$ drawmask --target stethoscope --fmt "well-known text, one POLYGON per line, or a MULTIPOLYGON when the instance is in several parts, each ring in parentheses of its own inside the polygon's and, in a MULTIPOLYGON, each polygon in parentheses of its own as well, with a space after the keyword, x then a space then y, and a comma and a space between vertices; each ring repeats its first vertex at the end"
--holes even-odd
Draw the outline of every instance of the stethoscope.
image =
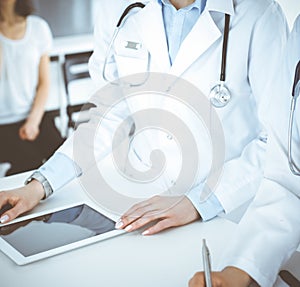
MULTIPOLYGON (((225 14, 225 20, 223 38, 222 52, 221 67, 220 78, 219 83, 212 88, 209 94, 210 103, 217 108, 225 107, 229 103, 231 99, 231 94, 229 90, 225 84, 226 76, 226 68, 227 52, 229 33, 230 19, 230 15, 225 14)), ((118 84, 118 82, 109 80, 106 74, 106 69, 111 52, 116 38, 122 26, 126 19, 126 17, 132 9, 137 8, 143 9, 146 5, 140 2, 136 2, 128 6, 124 11, 119 20, 117 24, 111 40, 108 47, 105 58, 102 72, 102 76, 105 81, 112 83, 118 84)), ((150 56, 148 51, 148 56, 147 73, 150 69, 150 56)), ((137 86, 144 84, 144 80, 143 83, 137 84, 133 84, 137 86)))
POLYGON ((294 115, 296 103, 297 99, 300 94, 300 61, 299 61, 296 67, 294 81, 292 92, 292 97, 290 111, 289 123, 288 140, 288 160, 290 169, 294 175, 300 176, 300 167, 297 166, 293 160, 292 153, 292 145, 293 127, 294 115))
MULTIPOLYGON (((105 58, 102 72, 102 76, 105 81, 114 84, 118 84, 118 81, 112 80, 109 79, 106 74, 106 69, 109 57, 110 57, 111 53, 115 40, 118 35, 123 23, 125 22, 126 18, 126 17, 130 12, 132 10, 135 8, 139 8, 143 9, 146 5, 140 2, 137 2, 130 5, 125 9, 120 18, 117 24, 110 42, 107 50, 105 58)), ((150 59, 149 51, 148 54, 148 60, 147 69, 149 72, 150 68, 150 62, 149 57, 150 59)), ((139 84, 135 84, 138 86, 143 84, 145 82, 139 84)))

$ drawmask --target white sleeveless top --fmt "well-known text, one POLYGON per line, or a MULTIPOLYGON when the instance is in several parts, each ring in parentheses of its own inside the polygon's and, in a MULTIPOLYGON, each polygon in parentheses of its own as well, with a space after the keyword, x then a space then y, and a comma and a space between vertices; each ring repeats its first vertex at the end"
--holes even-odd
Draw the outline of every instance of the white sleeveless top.
POLYGON ((27 25, 25 34, 23 38, 18 40, 12 40, 7 38, 0 34, 1 58, 0 65, 0 124, 4 124, 13 123, 25 119, 29 114, 36 92, 38 81, 40 57, 50 51, 52 43, 52 35, 48 25, 42 18, 35 16, 27 16, 27 25))

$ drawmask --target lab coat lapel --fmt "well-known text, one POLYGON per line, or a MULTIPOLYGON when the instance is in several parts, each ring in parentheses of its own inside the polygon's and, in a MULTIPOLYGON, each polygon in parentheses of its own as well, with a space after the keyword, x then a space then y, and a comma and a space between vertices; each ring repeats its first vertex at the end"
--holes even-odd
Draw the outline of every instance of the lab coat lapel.
POLYGON ((194 63, 196 59, 200 57, 215 41, 220 38, 222 34, 212 18, 208 10, 205 10, 199 18, 195 24, 193 28, 182 43, 174 62, 170 71, 170 73, 180 76, 187 69, 194 63))
POLYGON ((168 52, 168 48, 166 39, 161 7, 156 0, 147 4, 140 12, 135 15, 134 19, 136 23, 137 30, 144 44, 148 50, 150 54, 151 58, 151 62, 154 63, 155 71, 160 72, 168 72, 170 68, 170 61, 168 52))

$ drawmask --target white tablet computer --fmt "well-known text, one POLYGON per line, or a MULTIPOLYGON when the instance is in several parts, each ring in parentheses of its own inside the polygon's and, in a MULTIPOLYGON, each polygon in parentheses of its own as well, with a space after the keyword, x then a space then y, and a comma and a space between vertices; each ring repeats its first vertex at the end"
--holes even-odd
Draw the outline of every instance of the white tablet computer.
POLYGON ((41 213, 34 214, 18 219, 12 223, 0 226, 0 249, 8 256, 19 265, 23 265, 32 262, 74 249, 102 240, 124 233, 123 231, 115 230, 115 222, 84 203, 71 206, 65 207, 41 213))

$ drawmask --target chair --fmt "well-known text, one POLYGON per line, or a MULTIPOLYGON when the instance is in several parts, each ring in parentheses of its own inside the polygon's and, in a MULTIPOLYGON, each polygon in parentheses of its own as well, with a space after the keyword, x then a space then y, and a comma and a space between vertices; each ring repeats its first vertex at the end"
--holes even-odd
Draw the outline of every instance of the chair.
POLYGON ((298 252, 297 250, 283 267, 282 271, 280 271, 279 276, 289 285, 287 286, 296 287, 300 287, 300 268, 299 270, 300 262, 300 257, 299 246, 298 248, 298 252))
MULTIPOLYGON (((87 66, 88 61, 93 51, 88 51, 90 52, 85 52, 65 55, 65 61, 62 66, 65 86, 67 110, 67 116, 68 120, 67 129, 69 130, 70 128, 75 129, 77 125, 81 123, 74 120, 73 115, 83 110, 87 110, 90 108, 95 106, 82 99, 83 98, 87 99, 90 95, 90 91, 84 91, 84 97, 79 96, 81 99, 75 99, 75 104, 74 101, 73 96, 70 90, 70 84, 71 82, 90 78, 87 66), (78 104, 78 100, 82 101, 78 104)), ((88 118, 84 121, 84 122, 88 121, 88 118)))
POLYGON ((279 274, 283 281, 289 285, 287 286, 295 287, 299 287, 300 285, 300 281, 292 274, 288 271, 286 270, 281 270, 279 274))

